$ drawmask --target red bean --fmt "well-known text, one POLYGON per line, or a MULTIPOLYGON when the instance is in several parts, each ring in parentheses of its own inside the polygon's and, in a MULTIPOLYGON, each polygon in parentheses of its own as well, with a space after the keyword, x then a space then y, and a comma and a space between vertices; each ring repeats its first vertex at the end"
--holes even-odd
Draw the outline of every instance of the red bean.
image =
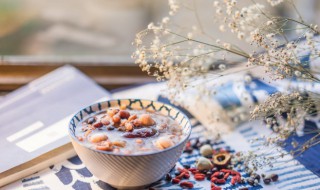
POLYGON ((221 187, 220 187, 215 186, 210 189, 212 190, 221 190, 221 187))
POLYGON ((190 174, 189 173, 185 173, 184 176, 185 179, 189 179, 190 178, 190 174))
POLYGON ((180 167, 176 169, 180 172, 188 172, 188 170, 184 168, 180 168, 180 167))
POLYGON ((177 178, 173 178, 172 181, 173 184, 176 184, 180 183, 181 180, 177 178))
POLYGON ((201 181, 205 179, 205 175, 200 173, 199 174, 195 174, 194 178, 196 179, 194 180, 201 181))
POLYGON ((123 134, 124 137, 129 138, 144 138, 153 136, 158 132, 155 129, 151 128, 143 128, 141 129, 135 129, 135 130, 131 132, 127 132, 123 134))
POLYGON ((121 119, 128 119, 130 117, 130 113, 128 111, 124 110, 120 110, 118 113, 121 119))
POLYGON ((231 173, 232 170, 226 169, 222 169, 219 171, 226 173, 231 173))
POLYGON ((233 170, 231 170, 230 174, 234 176, 237 175, 237 176, 241 176, 242 175, 238 172, 233 170))
POLYGON ((221 187, 217 186, 214 185, 216 184, 211 183, 211 190, 221 190, 221 187))
POLYGON ((220 174, 220 172, 218 171, 216 172, 214 172, 212 176, 217 177, 218 178, 220 174))
POLYGON ((193 188, 194 184, 193 186, 193 183, 186 181, 182 182, 181 181, 180 186, 183 188, 193 188))
POLYGON ((237 175, 233 177, 232 176, 231 183, 232 185, 236 185, 235 184, 240 182, 241 181, 241 177, 237 175))
POLYGON ((176 175, 176 178, 181 179, 185 177, 183 176, 187 173, 185 172, 180 173, 177 177, 176 175))
POLYGON ((217 179, 216 177, 212 177, 211 180, 211 182, 214 182, 214 184, 217 179))
POLYGON ((94 123, 93 126, 95 128, 100 128, 104 125, 100 122, 96 122, 98 123, 94 123))
POLYGON ((221 184, 225 184, 226 182, 226 180, 224 179, 216 179, 214 183, 221 184))

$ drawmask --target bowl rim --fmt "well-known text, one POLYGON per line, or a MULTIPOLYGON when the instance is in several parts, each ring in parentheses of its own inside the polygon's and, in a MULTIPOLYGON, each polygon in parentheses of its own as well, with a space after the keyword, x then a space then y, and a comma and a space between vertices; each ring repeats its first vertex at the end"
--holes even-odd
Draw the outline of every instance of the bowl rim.
MULTIPOLYGON (((70 120, 68 126, 68 134, 74 141, 75 142, 81 146, 86 148, 92 151, 100 153, 109 155, 127 157, 131 157, 144 156, 157 154, 172 150, 184 143, 188 140, 191 134, 192 128, 192 126, 189 117, 183 112, 178 108, 172 105, 158 101, 147 99, 127 98, 123 98, 119 99, 111 99, 103 101, 99 101, 84 107, 74 114, 73 115, 70 120), (162 104, 170 108, 171 109, 175 109, 183 115, 183 116, 187 121, 187 125, 190 129, 187 129, 188 134, 185 135, 183 139, 173 146, 163 150, 147 152, 146 153, 134 154, 126 154, 116 153, 105 151, 97 150, 87 146, 83 145, 82 142, 77 139, 75 135, 71 134, 71 129, 70 127, 72 123, 71 121, 75 118, 75 116, 85 109, 98 104, 105 103, 112 101, 121 101, 123 100, 133 100, 148 101, 162 104)), ((80 122, 83 120, 79 121, 80 122)))

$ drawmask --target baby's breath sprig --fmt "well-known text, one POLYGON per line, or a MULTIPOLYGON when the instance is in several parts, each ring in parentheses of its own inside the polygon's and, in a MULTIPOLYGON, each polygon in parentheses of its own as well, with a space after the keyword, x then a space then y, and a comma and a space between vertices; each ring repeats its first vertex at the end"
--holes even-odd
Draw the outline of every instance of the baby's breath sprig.
MULTIPOLYGON (((159 81, 166 81, 168 85, 169 98, 175 103, 178 95, 191 88, 196 88, 200 96, 210 96, 216 93, 215 89, 210 87, 215 86, 214 79, 226 75, 235 74, 234 68, 242 61, 246 62, 246 67, 239 67, 239 70, 254 69, 261 66, 272 80, 293 79, 305 82, 320 82, 319 71, 311 68, 312 63, 320 60, 320 41, 317 36, 320 32, 318 26, 305 21, 292 0, 268 0, 263 3, 258 3, 254 0, 248 0, 249 6, 243 6, 236 0, 215 0, 211 6, 214 14, 212 23, 223 33, 227 33, 235 36, 239 40, 232 44, 226 39, 221 39, 211 34, 203 21, 199 11, 196 0, 169 0, 169 15, 156 24, 152 23, 144 30, 137 34, 134 43, 136 50, 132 56, 143 71, 155 77, 159 81), (267 7, 285 5, 291 6, 296 15, 292 17, 282 17, 269 12, 267 7), (176 22, 175 18, 186 12, 191 13, 194 17, 195 24, 188 25, 189 19, 184 22, 176 22), (251 48, 245 50, 241 48, 244 42, 251 48)), ((289 153, 282 152, 280 147, 285 145, 284 141, 292 135, 301 135, 304 127, 304 121, 314 117, 314 113, 318 113, 320 108, 316 106, 320 103, 320 94, 292 90, 287 93, 278 93, 271 96, 265 102, 254 109, 251 115, 253 119, 264 119, 267 127, 273 128, 273 136, 258 139, 260 143, 270 148, 272 155, 266 158, 266 150, 260 153, 252 152, 241 158, 246 162, 250 162, 255 169, 265 165, 271 166, 274 160, 289 154, 296 156, 301 154, 309 148, 313 146, 319 145, 319 130, 307 131, 303 132, 315 134, 312 138, 302 144, 292 142, 293 150, 289 153)))

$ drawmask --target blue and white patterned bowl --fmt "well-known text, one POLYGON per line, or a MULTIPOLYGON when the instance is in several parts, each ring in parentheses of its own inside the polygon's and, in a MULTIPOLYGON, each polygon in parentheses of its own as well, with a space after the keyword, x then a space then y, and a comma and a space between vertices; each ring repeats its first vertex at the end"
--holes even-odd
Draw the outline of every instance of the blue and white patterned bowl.
POLYGON ((122 99, 120 100, 113 100, 97 103, 83 109, 73 116, 69 125, 69 133, 71 140, 76 152, 87 167, 97 178, 109 184, 114 187, 122 189, 133 189, 140 188, 159 180, 167 173, 168 173, 178 160, 189 137, 191 132, 191 125, 189 120, 186 115, 179 110, 167 104, 150 100, 130 99, 122 99), (162 114, 172 118, 179 123, 183 128, 183 137, 181 141, 174 146, 164 150, 155 152, 139 154, 129 155, 118 154, 96 150, 83 145, 75 136, 75 131, 76 127, 82 127, 78 124, 88 117, 105 110, 110 107, 119 107, 124 105, 131 109, 151 109, 162 113, 162 114))

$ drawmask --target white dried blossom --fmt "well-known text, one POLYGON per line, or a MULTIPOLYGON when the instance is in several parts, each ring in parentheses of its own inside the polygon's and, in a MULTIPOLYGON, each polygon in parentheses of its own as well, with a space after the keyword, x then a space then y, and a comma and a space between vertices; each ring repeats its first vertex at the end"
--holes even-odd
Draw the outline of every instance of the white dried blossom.
POLYGON ((227 67, 223 64, 220 64, 219 67, 220 70, 225 70, 226 68, 227 67))
POLYGON ((244 37, 244 33, 242 32, 238 32, 237 36, 239 40, 240 38, 242 40, 244 37))
POLYGON ((180 5, 178 0, 168 0, 168 5, 169 3, 170 10, 169 14, 172 15, 173 15, 180 9, 180 5))
MULTIPOLYGON (((319 78, 309 67, 305 67, 305 63, 299 59, 307 54, 312 61, 318 59, 320 55, 320 42, 315 38, 319 33, 317 25, 301 22, 295 18, 290 19, 269 13, 262 3, 253 3, 247 6, 242 6, 234 0, 216 0, 209 6, 213 11, 217 29, 223 32, 229 32, 237 38, 246 42, 251 46, 252 51, 242 50, 241 45, 228 43, 223 39, 216 39, 202 22, 201 11, 194 15, 198 23, 187 25, 178 22, 173 17, 184 9, 198 11, 191 2, 179 0, 169 0, 170 13, 171 17, 165 17, 156 24, 152 23, 144 30, 137 34, 134 43, 137 49, 132 55, 139 67, 150 75, 155 77, 158 81, 167 81, 168 89, 168 96, 173 102, 178 103, 175 99, 189 89, 195 87, 199 89, 196 97, 200 98, 219 93, 219 91, 209 90, 215 83, 212 76, 221 76, 234 66, 230 66, 235 58, 247 59, 247 66, 263 67, 272 80, 276 80, 294 77, 305 82, 315 81, 320 82, 319 78), (289 43, 286 38, 286 31, 296 30, 300 32, 295 41, 289 43), (306 41, 301 42, 304 36, 306 41)), ((253 139, 254 143, 262 140, 265 146, 278 146, 291 134, 301 134, 304 119, 311 117, 310 110, 319 109, 312 107, 312 101, 298 93, 287 91, 291 93, 271 96, 267 103, 261 104, 252 111, 252 118, 262 118, 266 120, 266 126, 274 131, 274 136, 264 137, 253 139), (279 120, 281 113, 286 115, 287 119, 279 120), (295 102, 293 105, 287 101, 295 102)), ((260 167, 257 160, 261 157, 257 153, 251 152, 236 160, 253 161, 254 167, 260 167)), ((272 166, 272 162, 277 156, 270 158, 262 158, 263 165, 272 166)), ((286 0, 268 0, 266 3, 276 6, 286 0)), ((241 79, 247 84, 251 83, 252 77, 248 75, 241 79)), ((237 116, 233 118, 238 121, 247 119, 249 115, 237 116)), ((222 119, 212 114, 212 122, 222 119)), ((299 144, 294 143, 297 151, 302 150, 299 144)), ((319 103, 320 95, 314 95, 319 103)), ((304 150, 309 147, 303 147, 304 150)))
POLYGON ((219 1, 214 1, 213 4, 214 7, 218 7, 220 5, 219 1))
POLYGON ((276 6, 283 2, 285 0, 267 0, 268 2, 268 4, 269 2, 271 6, 276 6))
POLYGON ((224 25, 220 25, 219 28, 220 31, 224 32, 225 30, 225 26, 224 25))
POLYGON ((268 20, 266 24, 268 25, 266 26, 270 26, 274 24, 274 22, 270 20, 269 21, 268 20))
POLYGON ((162 23, 167 24, 168 24, 168 23, 170 19, 169 17, 165 17, 162 19, 162 23))

